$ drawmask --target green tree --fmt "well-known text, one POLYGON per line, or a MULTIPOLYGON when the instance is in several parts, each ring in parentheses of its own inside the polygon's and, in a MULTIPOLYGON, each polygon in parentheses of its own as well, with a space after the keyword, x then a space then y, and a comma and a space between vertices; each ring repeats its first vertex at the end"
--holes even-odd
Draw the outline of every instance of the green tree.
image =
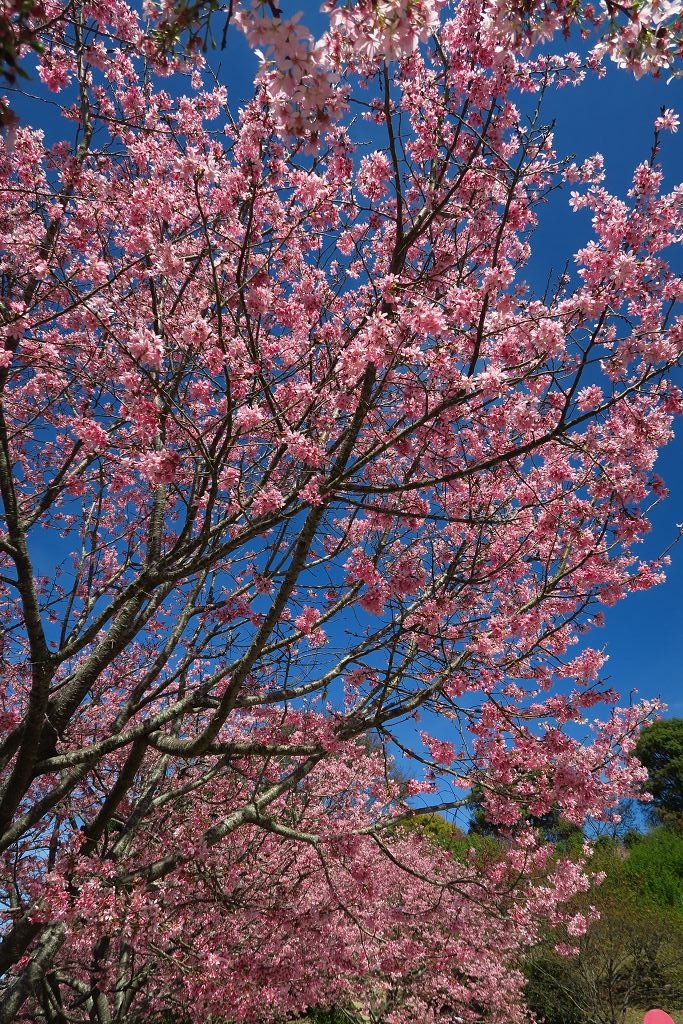
POLYGON ((608 891, 600 895, 598 902, 601 918, 578 941, 578 954, 571 958, 562 956, 548 943, 531 956, 527 965, 527 1000, 534 1013, 548 1024, 624 1024, 629 1008, 657 1005, 673 1008, 680 1005, 683 998, 683 921, 679 915, 641 904, 634 894, 626 895, 608 891))
POLYGON ((679 718, 659 720, 642 731, 636 747, 637 757, 648 770, 649 778, 646 788, 652 797, 651 813, 654 820, 671 828, 683 830, 683 719, 679 718))
POLYGON ((637 894, 639 902, 665 912, 671 911, 683 920, 683 832, 657 828, 631 845, 628 856, 621 860, 618 877, 614 877, 610 884, 615 888, 622 887, 637 894))
POLYGON ((683 833, 660 828, 636 837, 630 834, 628 846, 609 836, 601 837, 591 866, 607 876, 602 886, 575 900, 576 913, 585 913, 592 904, 601 915, 584 936, 573 942, 579 949, 575 958, 561 955, 553 947, 564 939, 559 930, 551 930, 523 965, 527 978, 527 999, 536 1016, 547 1024, 624 1024, 629 1009, 660 1005, 671 1010, 683 1005, 683 833))

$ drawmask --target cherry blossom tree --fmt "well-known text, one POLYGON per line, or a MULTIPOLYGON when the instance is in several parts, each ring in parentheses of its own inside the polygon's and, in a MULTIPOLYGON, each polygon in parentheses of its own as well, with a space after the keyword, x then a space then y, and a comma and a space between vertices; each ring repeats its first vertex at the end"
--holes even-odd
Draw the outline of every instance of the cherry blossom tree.
MULTIPOLYGON (((589 882, 585 865, 558 865, 527 823, 555 809, 569 823, 602 815, 644 778, 631 751, 652 704, 623 707, 599 679, 604 656, 581 639, 605 605, 661 581, 664 563, 639 560, 633 549, 648 529, 647 506, 665 493, 653 467, 682 399, 667 375, 683 350, 682 282, 665 261, 683 223, 683 191, 663 193, 659 135, 678 126, 672 110, 658 117, 651 156, 636 168, 628 197, 609 195, 598 155, 578 166, 559 156, 541 110, 545 92, 597 73, 610 53, 647 71, 675 60, 677 6, 651 2, 584 56, 533 49, 577 16, 576 7, 422 3, 373 5, 370 31, 364 7, 329 5, 331 31, 316 41, 295 23, 240 7, 233 17, 265 52, 252 99, 236 113, 200 55, 164 55, 131 7, 97 2, 46 6, 38 76, 62 101, 68 140, 47 143, 41 131, 15 124, 0 151, 2 265, 0 377, 0 592, 2 688, 0 692, 1 1020, 130 1022, 158 1018, 259 1020, 351 998, 392 1018, 513 1020, 523 1013, 514 957, 544 916, 557 925, 567 900, 589 882), (447 858, 396 825, 414 810, 463 807, 474 784, 509 846, 495 863, 447 858), (550 190, 569 186, 572 207, 592 213, 593 237, 540 297, 525 280, 537 215, 550 190), (411 754, 416 777, 401 791, 391 777, 391 753, 411 754)), ((588 922, 569 918, 569 938, 588 922)))
MULTIPOLYGON (((388 838, 380 827, 389 799, 377 756, 352 745, 313 769, 299 788, 272 800, 264 812, 257 807, 228 838, 224 810, 252 803, 254 763, 251 757, 236 761, 231 776, 187 768, 183 776, 184 802, 177 787, 156 786, 154 828, 125 829, 120 815, 109 822, 109 862, 93 873, 94 835, 62 851, 63 869, 23 880, 34 901, 33 922, 61 940, 59 954, 37 993, 45 1019, 59 1019, 59 1008, 78 1019, 81 1005, 95 1011, 95 1019, 150 1020, 272 1020, 299 1016, 307 1007, 351 1006, 385 1020, 472 1018, 523 1020, 521 951, 537 939, 539 922, 549 919, 574 935, 583 921, 565 904, 591 882, 583 863, 555 862, 550 850, 527 841, 508 846, 503 857, 483 861, 473 850, 460 863, 414 835, 388 838), (152 862, 163 866, 143 888, 137 883, 152 862)), ((128 808, 141 798, 136 785, 131 786, 128 808)), ((281 768, 269 774, 271 785, 279 783, 281 768)))

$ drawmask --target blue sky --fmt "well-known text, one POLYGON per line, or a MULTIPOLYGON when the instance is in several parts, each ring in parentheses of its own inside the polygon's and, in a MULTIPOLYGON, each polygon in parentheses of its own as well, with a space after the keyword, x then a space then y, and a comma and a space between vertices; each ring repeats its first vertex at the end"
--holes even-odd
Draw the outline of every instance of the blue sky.
MULTIPOLYGON (((676 109, 683 119, 683 78, 669 82, 635 78, 612 65, 606 79, 550 94, 546 108, 549 119, 557 119, 556 144, 560 152, 574 152, 581 158, 600 151, 605 158, 607 188, 621 195, 627 190, 634 167, 649 156, 652 143, 652 124, 662 105, 676 109)), ((665 584, 646 592, 636 593, 613 608, 606 609, 606 626, 590 635, 589 642, 596 647, 606 645, 611 659, 606 667, 613 685, 625 696, 635 688, 641 697, 660 696, 668 705, 667 715, 683 716, 683 541, 671 551, 672 564, 665 584)), ((667 548, 677 535, 676 524, 683 522, 683 423, 677 422, 675 439, 662 454, 657 470, 669 486, 670 496, 652 514, 653 529, 644 548, 653 558, 667 548)), ((590 223, 587 214, 569 215, 565 196, 559 196, 540 223, 537 240, 537 258, 544 259, 549 267, 565 255, 576 250, 590 234, 590 223)), ((683 180, 683 132, 662 134, 660 159, 665 172, 665 184, 669 188, 683 180)), ((669 253, 678 271, 683 270, 683 250, 669 253)), ((678 371, 678 382, 683 386, 683 371, 678 371)))

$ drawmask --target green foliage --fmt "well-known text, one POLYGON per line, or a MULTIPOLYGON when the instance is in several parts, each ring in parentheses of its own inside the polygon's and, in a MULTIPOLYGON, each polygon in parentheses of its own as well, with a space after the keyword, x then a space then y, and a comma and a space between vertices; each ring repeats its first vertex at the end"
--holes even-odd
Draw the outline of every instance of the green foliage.
POLYGON ((561 956, 551 947, 556 935, 549 936, 546 944, 532 954, 527 965, 527 998, 531 1009, 548 1024, 623 1024, 629 1007, 678 1006, 683 1000, 683 919, 678 915, 641 904, 633 894, 608 891, 598 894, 597 902, 601 917, 578 942, 578 954, 574 957, 561 956))
POLYGON ((642 837, 640 841, 632 845, 628 855, 622 862, 621 876, 627 889, 637 895, 638 903, 677 914, 683 921, 683 833, 660 828, 642 837))
POLYGON ((649 781, 646 788, 653 798, 651 808, 654 819, 670 827, 683 831, 683 718, 673 718, 655 722, 641 732, 635 751, 638 758, 647 769, 649 774, 649 781))
POLYGON ((456 847, 466 841, 466 836, 462 829, 446 819, 443 815, 436 813, 418 815, 406 823, 406 828, 412 832, 421 832, 436 845, 444 849, 452 851, 456 847))
POLYGON ((499 836, 499 829, 487 819, 484 807, 484 790, 480 784, 474 784, 471 790, 468 799, 468 808, 470 813, 469 834, 472 836, 499 836))
POLYGON ((546 841, 554 843, 558 854, 565 856, 580 853, 583 847, 585 837, 582 828, 560 817, 559 809, 555 806, 546 815, 531 818, 531 823, 541 834, 546 841))
POLYGON ((483 861, 498 860, 505 851, 500 839, 492 835, 482 835, 471 832, 467 833, 438 813, 417 815, 403 826, 409 831, 419 831, 436 846, 446 851, 459 861, 465 860, 471 850, 474 850, 478 858, 483 861))
POLYGON ((607 875, 604 884, 576 900, 575 911, 584 913, 593 904, 601 917, 578 942, 578 956, 571 958, 559 955, 552 947, 564 938, 559 930, 548 932, 543 943, 530 956, 524 968, 528 979, 526 996, 534 1013, 548 1024, 624 1024, 628 1008, 656 1005, 672 1008, 683 1005, 683 833, 660 828, 644 835, 628 833, 628 844, 608 835, 599 838, 591 868, 607 875))
POLYGON ((527 1004, 538 1019, 546 1024, 589 1024, 588 1009, 574 998, 574 990, 578 988, 576 966, 573 960, 555 953, 551 950, 536 952, 528 961, 525 967, 527 982, 525 990, 527 1004))
POLYGON ((336 1007, 317 1007, 309 1009, 304 1019, 307 1024, 362 1024, 363 1018, 361 1014, 352 1007, 336 1007))

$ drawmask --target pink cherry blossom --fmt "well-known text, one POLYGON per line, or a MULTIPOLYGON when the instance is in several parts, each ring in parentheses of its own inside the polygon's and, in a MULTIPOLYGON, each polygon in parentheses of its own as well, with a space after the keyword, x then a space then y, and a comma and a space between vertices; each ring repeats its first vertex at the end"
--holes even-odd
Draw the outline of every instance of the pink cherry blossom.
POLYGON ((656 130, 666 130, 674 133, 678 131, 680 120, 678 114, 670 108, 663 108, 661 114, 654 122, 656 130))

